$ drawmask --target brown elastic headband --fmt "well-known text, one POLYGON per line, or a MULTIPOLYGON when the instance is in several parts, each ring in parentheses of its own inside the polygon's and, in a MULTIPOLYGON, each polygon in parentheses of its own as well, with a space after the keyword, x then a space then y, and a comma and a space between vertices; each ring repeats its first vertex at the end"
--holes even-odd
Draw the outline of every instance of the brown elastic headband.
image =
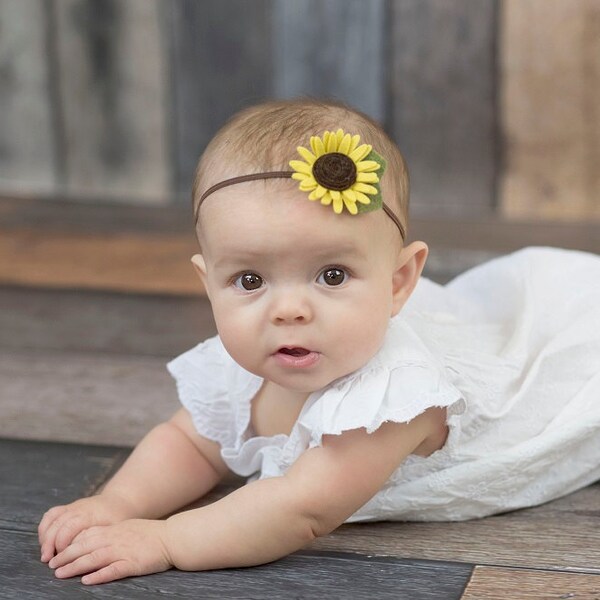
MULTIPOLYGON (((210 195, 216 191, 228 186, 243 182, 263 179, 282 178, 290 178, 295 171, 273 171, 239 176, 222 181, 214 185, 204 192, 200 198, 194 214, 194 225, 197 226, 200 208, 204 200, 210 195)), ((405 240, 405 232, 404 227, 398 218, 385 202, 382 202, 382 207, 385 212, 392 220, 398 228, 402 239, 405 240)))

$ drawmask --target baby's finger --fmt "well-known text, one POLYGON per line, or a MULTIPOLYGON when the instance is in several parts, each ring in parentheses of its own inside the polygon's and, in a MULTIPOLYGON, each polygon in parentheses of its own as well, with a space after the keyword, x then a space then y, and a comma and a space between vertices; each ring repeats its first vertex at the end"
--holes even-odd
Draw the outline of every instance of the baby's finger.
POLYGON ((55 571, 55 576, 61 579, 92 572, 111 564, 115 560, 114 551, 111 547, 106 546, 84 554, 72 560, 64 556, 56 563, 52 560, 52 568, 57 567, 55 571), (56 565, 66 560, 59 566, 56 565))
POLYGON ((124 560, 120 560, 110 564, 107 566, 87 575, 82 578, 81 582, 86 585, 90 585, 106 583, 127 577, 138 575, 132 563, 124 560))
POLYGON ((57 506, 48 510, 43 516, 38 526, 38 538, 41 545, 44 541, 47 531, 48 527, 54 522, 57 517, 65 511, 66 507, 64 506, 57 506))
POLYGON ((70 513, 64 512, 53 521, 48 527, 46 531, 44 541, 41 547, 41 558, 42 562, 47 562, 55 554, 56 544, 56 538, 63 528, 68 524, 70 519, 74 518, 70 513))
POLYGON ((71 544, 73 540, 80 532, 86 528, 87 524, 82 516, 73 516, 70 520, 63 524, 57 532, 54 541, 54 545, 57 552, 61 552, 71 544))

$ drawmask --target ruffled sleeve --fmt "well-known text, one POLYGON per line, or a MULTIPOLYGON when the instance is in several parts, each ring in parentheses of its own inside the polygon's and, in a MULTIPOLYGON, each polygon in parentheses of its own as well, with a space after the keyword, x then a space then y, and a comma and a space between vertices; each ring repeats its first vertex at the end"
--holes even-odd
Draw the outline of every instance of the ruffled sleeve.
POLYGON ((364 427, 369 434, 375 431, 385 422, 405 423, 410 421, 430 407, 450 407, 449 417, 464 412, 466 405, 461 393, 450 381, 443 365, 429 350, 404 320, 396 318, 388 331, 383 347, 373 360, 360 370, 331 384, 320 395, 300 416, 298 424, 309 447, 321 445, 323 435, 331 434, 338 435, 345 431, 364 427))
POLYGON ((230 401, 227 381, 229 357, 218 336, 207 340, 175 358, 167 364, 167 369, 176 381, 179 398, 182 404, 190 413, 196 430, 202 435, 218 443, 223 447, 230 446, 235 442, 236 435, 235 411, 230 401))

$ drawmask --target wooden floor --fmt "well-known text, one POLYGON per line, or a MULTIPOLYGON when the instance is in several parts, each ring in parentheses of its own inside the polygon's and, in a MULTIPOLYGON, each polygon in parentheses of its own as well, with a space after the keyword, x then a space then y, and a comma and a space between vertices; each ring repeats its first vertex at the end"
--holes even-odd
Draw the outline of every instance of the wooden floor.
MULTIPOLYGON (((95 492, 128 455, 127 448, 2 439, 0 443, 0 530, 3 542, 0 548, 0 598, 64 599, 86 597, 136 599, 166 596, 170 598, 306 598, 483 600, 505 598, 600 599, 600 484, 591 487, 544 506, 471 522, 431 524, 390 523, 346 525, 302 551, 274 563, 258 567, 198 573, 173 571, 120 581, 94 588, 93 592, 81 585, 78 579, 56 580, 48 567, 39 561, 36 527, 45 509, 95 492)), ((211 502, 232 489, 223 485, 206 500, 211 502)))
MULTIPOLYGON (((600 599, 600 483, 540 507, 462 523, 381 523, 344 526, 288 558, 261 567, 202 573, 169 572, 86 589, 76 580, 58 581, 40 560, 35 528, 46 508, 94 493, 111 475, 146 430, 178 409, 175 387, 164 366, 169 359, 216 332, 209 305, 187 261, 194 249, 183 212, 146 209, 84 207, 63 203, 54 207, 37 203, 0 202, 0 599, 124 598, 286 598, 503 599, 600 599)), ((440 282, 487 258, 534 242, 600 251, 597 229, 586 226, 557 229, 550 226, 527 233, 520 226, 495 227, 484 222, 452 232, 446 223, 416 223, 417 237, 433 241, 428 276, 440 282)), ((239 485, 239 480, 220 487, 205 500, 212 501, 239 485)))

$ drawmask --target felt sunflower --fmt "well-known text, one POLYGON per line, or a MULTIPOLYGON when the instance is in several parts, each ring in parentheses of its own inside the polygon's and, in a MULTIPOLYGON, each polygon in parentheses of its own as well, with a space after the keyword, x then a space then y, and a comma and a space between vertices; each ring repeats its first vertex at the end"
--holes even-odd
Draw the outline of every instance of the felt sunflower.
POLYGON ((325 131, 322 137, 313 136, 309 139, 312 151, 301 146, 296 149, 304 160, 293 160, 288 163, 294 171, 291 177, 300 181, 299 190, 309 192, 309 200, 318 200, 325 205, 332 205, 335 213, 340 214, 344 207, 352 214, 374 210, 382 207, 382 201, 379 183, 385 168, 385 160, 375 152, 370 144, 360 144, 360 136, 348 134, 339 128, 336 132, 325 131))

